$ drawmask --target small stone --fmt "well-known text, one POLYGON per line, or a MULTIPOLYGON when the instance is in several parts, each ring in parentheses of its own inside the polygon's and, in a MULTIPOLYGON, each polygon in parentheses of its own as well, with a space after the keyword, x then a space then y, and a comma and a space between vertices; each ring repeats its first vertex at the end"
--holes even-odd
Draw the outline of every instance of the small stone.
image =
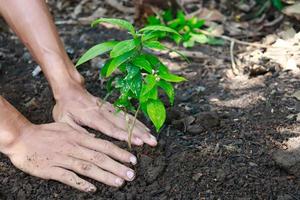
POLYGON ((249 165, 252 167, 258 167, 258 165, 257 164, 253 162, 249 162, 249 165))
POLYGON ((292 97, 294 97, 298 100, 300 100, 300 90, 296 91, 293 95, 292 93, 292 97))
POLYGON ((17 194, 17 199, 20 200, 26 200, 26 195, 24 190, 19 190, 17 194))
POLYGON ((199 182, 200 178, 204 175, 201 173, 197 173, 193 175, 192 179, 197 182, 198 180, 199 182))

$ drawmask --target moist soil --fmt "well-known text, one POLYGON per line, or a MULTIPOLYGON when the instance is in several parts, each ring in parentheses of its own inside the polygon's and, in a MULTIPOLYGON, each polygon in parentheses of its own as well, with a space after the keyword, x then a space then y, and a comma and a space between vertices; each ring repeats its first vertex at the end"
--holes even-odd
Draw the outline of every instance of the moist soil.
MULTIPOLYGON (((156 148, 144 147, 136 147, 132 150, 138 157, 138 163, 136 167, 137 177, 133 182, 128 182, 121 188, 112 188, 91 180, 99 189, 94 195, 81 192, 54 181, 49 181, 30 176, 15 168, 6 156, 0 154, 0 199, 116 199, 121 200, 146 199, 300 199, 300 186, 297 171, 289 170, 290 166, 298 164, 280 164, 279 159, 284 163, 284 155, 274 160, 274 153, 279 149, 286 149, 283 143, 290 138, 297 137, 300 132, 299 122, 294 118, 286 116, 300 112, 300 102, 290 96, 300 87, 299 77, 294 78, 289 72, 275 71, 252 77, 246 75, 232 76, 228 45, 220 47, 203 46, 193 49, 209 55, 204 59, 192 59, 189 65, 180 60, 163 58, 173 66, 180 66, 173 72, 187 77, 188 81, 177 86, 177 94, 174 107, 168 109, 168 119, 166 125, 157 136, 160 144, 156 148)), ((33 77, 32 72, 37 65, 24 47, 14 35, 8 32, 1 32, 0 37, 0 93, 32 122, 39 124, 53 122, 51 113, 54 102, 49 86, 42 73, 33 77)), ((126 39, 126 33, 113 29, 100 28, 92 29, 87 26, 67 25, 58 27, 60 33, 70 57, 75 61, 83 51, 92 45, 108 39, 126 39)), ((93 94, 100 97, 105 97, 105 89, 98 76, 101 59, 96 60, 80 68, 81 72, 86 79, 86 87, 93 94)), ((126 143, 109 139, 123 148, 127 148, 126 143)), ((140 119, 151 127, 150 122, 140 116, 140 119)), ((99 137, 104 137, 99 133, 99 137)))

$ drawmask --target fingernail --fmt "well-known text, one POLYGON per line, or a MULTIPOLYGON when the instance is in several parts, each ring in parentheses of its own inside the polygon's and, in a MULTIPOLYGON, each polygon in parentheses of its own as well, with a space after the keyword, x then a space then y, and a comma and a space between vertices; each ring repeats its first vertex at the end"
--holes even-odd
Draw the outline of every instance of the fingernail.
POLYGON ((130 180, 134 180, 133 179, 135 175, 136 174, 132 171, 127 171, 127 176, 130 180))
POLYGON ((155 136, 151 135, 150 136, 151 140, 156 144, 157 144, 157 140, 155 136))
POLYGON ((87 190, 87 192, 94 192, 98 189, 94 186, 90 186, 87 190))
POLYGON ((130 158, 130 162, 134 165, 138 164, 137 163, 137 158, 135 156, 131 156, 130 158))
POLYGON ((118 177, 115 181, 118 186, 119 186, 123 185, 124 181, 123 179, 119 178, 118 177))

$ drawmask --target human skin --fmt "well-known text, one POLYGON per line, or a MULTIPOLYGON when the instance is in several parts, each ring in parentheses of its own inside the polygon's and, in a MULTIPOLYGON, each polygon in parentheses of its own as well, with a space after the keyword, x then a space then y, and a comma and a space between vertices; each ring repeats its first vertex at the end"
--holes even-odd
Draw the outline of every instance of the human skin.
MULTIPOLYGON (((8 156, 16 167, 32 175, 46 179, 56 180, 83 191, 92 192, 97 189, 94 185, 78 177, 75 172, 111 186, 120 186, 126 181, 132 181, 135 175, 134 171, 120 163, 129 163, 136 164, 136 157, 130 153, 106 141, 94 138, 82 126, 90 127, 114 138, 124 141, 128 141, 127 124, 124 112, 116 114, 113 106, 107 102, 100 106, 102 101, 88 92, 84 87, 84 79, 78 72, 67 55, 60 39, 45 2, 40 0, 0 0, 0 13, 23 42, 41 67, 51 87, 56 104, 53 109, 53 116, 55 123, 40 125, 32 124, 0 95, 0 151, 8 156)), ((133 132, 132 144, 139 145, 147 144, 151 146, 158 145, 155 137, 149 133, 149 129, 145 125, 138 121, 135 126, 133 132)))

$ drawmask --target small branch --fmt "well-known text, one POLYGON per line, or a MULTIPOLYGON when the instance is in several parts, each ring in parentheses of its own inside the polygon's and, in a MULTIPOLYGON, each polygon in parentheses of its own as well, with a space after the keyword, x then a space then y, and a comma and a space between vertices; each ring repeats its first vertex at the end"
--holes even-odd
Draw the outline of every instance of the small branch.
POLYGON ((206 35, 214 37, 221 38, 223 39, 231 42, 234 41, 234 43, 245 45, 258 47, 261 48, 267 48, 271 47, 270 45, 266 45, 262 44, 252 43, 243 41, 223 35, 216 35, 204 30, 199 30, 199 33, 202 33, 206 35))
POLYGON ((129 130, 128 135, 128 144, 131 151, 132 147, 131 144, 132 138, 133 130, 136 123, 138 113, 140 109, 140 105, 139 105, 136 112, 135 113, 133 122, 131 128, 130 126, 129 119, 128 122, 128 132, 129 130))
POLYGON ((103 99, 100 99, 99 97, 99 101, 97 103, 98 107, 99 105, 100 110, 108 98, 112 93, 112 90, 110 93, 109 91, 103 99))
POLYGON ((121 3, 116 0, 106 0, 106 2, 107 4, 121 12, 125 13, 129 13, 132 14, 136 11, 135 10, 134 8, 127 7, 122 5, 122 3, 121 3))
POLYGON ((236 66, 234 55, 234 47, 235 41, 231 41, 230 48, 230 53, 232 70, 234 75, 238 75, 239 73, 239 71, 236 66))

